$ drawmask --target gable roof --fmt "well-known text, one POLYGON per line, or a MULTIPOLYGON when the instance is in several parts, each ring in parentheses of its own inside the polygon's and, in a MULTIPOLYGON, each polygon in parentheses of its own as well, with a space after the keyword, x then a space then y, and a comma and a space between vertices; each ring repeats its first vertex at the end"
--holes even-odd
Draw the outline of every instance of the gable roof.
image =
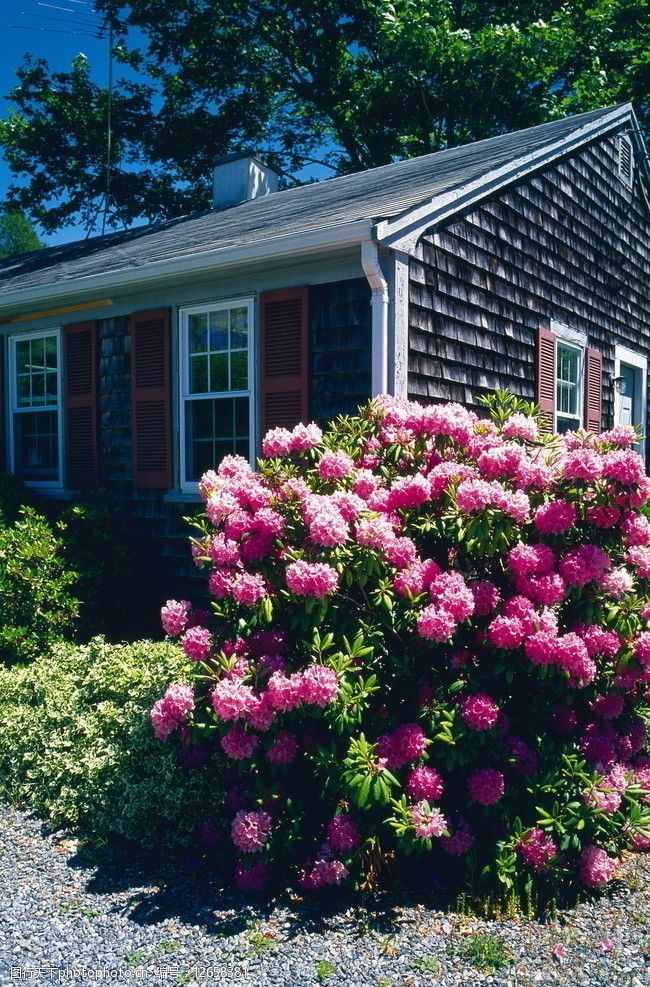
POLYGON ((357 240, 368 239, 373 225, 381 222, 387 232, 438 201, 458 202, 457 208, 463 208, 462 189, 488 187, 491 176, 508 174, 517 165, 520 174, 532 170, 544 161, 576 148, 634 116, 630 104, 622 104, 388 165, 274 193, 222 210, 190 215, 162 223, 46 249, 0 262, 0 303, 43 296, 49 285, 58 296, 67 288, 73 290, 98 284, 102 279, 117 283, 122 274, 127 281, 145 278, 145 267, 152 274, 164 264, 205 261, 248 245, 278 242, 318 231, 345 232, 360 223, 357 240))

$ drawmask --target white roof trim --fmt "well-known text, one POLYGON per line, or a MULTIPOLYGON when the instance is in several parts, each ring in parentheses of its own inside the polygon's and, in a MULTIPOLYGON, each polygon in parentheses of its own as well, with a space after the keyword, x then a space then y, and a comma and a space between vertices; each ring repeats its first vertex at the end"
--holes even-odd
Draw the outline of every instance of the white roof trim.
POLYGON ((376 234, 378 239, 387 246, 407 252, 412 253, 420 237, 435 225, 446 220, 459 211, 478 202, 509 184, 523 178, 535 169, 550 162, 603 133, 629 118, 634 119, 631 103, 616 108, 609 114, 581 127, 553 144, 509 162, 471 182, 437 196, 419 206, 410 209, 398 216, 378 223, 376 234))
POLYGON ((20 289, 0 295, 0 313, 13 312, 23 306, 31 306, 41 301, 49 302, 81 295, 85 298, 100 297, 106 292, 121 288, 137 289, 152 286, 152 282, 158 282, 184 275, 261 260, 271 256, 276 257, 311 254, 330 248, 340 248, 357 245, 372 237, 372 221, 363 220, 279 236, 257 241, 193 253, 182 257, 146 263, 141 266, 129 266, 98 275, 89 275, 61 282, 20 289))

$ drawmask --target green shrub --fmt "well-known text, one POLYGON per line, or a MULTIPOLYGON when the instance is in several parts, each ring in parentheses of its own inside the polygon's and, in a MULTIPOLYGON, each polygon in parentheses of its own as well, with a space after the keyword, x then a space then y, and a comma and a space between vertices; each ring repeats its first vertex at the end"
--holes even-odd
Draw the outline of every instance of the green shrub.
POLYGON ((48 649, 51 644, 71 636, 79 610, 79 604, 69 591, 76 579, 76 574, 68 569, 62 556, 62 541, 54 535, 49 523, 30 506, 19 509, 19 519, 12 524, 0 528, 0 660, 10 662, 31 660, 48 649))
POLYGON ((213 815, 221 794, 208 765, 192 770, 179 765, 178 751, 155 740, 148 714, 154 699, 170 681, 187 681, 189 663, 177 646, 166 643, 138 642, 131 645, 111 645, 97 637, 85 646, 56 645, 49 654, 27 666, 0 670, 0 794, 7 799, 34 807, 47 814, 55 826, 70 826, 99 841, 116 835, 146 846, 191 846, 196 839, 196 821, 213 815))

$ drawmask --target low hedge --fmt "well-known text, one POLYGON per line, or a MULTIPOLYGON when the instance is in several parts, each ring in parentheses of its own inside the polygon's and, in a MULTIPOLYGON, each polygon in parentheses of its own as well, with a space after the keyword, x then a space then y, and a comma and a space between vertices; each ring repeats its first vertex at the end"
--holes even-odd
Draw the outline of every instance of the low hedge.
POLYGON ((48 656, 39 658, 27 667, 0 668, 0 794, 6 799, 44 811, 55 827, 68 826, 98 841, 118 836, 148 847, 192 847, 196 842, 197 820, 212 818, 224 795, 208 764, 193 768, 178 759, 178 751, 156 741, 148 714, 154 700, 169 683, 186 681, 189 662, 175 644, 142 641, 127 645, 112 645, 97 637, 85 646, 56 645, 48 656))

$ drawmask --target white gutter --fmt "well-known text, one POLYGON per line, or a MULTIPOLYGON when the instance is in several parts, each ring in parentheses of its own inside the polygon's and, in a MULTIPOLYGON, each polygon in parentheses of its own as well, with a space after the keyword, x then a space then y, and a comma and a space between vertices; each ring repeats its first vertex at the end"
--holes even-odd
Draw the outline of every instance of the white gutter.
POLYGON ((171 259, 130 265, 109 272, 0 293, 0 312, 13 312, 18 306, 32 306, 42 300, 50 303, 59 299, 80 296, 87 298, 93 293, 100 297, 120 289, 152 288, 156 283, 184 276, 269 258, 300 256, 325 250, 329 248, 337 249, 348 246, 357 246, 372 235, 373 223, 366 219, 357 221, 272 237, 265 240, 202 251, 171 259))
POLYGON ((371 394, 372 397, 387 393, 388 387, 388 323, 389 301, 388 286, 379 262, 377 243, 371 239, 361 243, 361 256, 362 266, 371 289, 372 333, 371 394))

